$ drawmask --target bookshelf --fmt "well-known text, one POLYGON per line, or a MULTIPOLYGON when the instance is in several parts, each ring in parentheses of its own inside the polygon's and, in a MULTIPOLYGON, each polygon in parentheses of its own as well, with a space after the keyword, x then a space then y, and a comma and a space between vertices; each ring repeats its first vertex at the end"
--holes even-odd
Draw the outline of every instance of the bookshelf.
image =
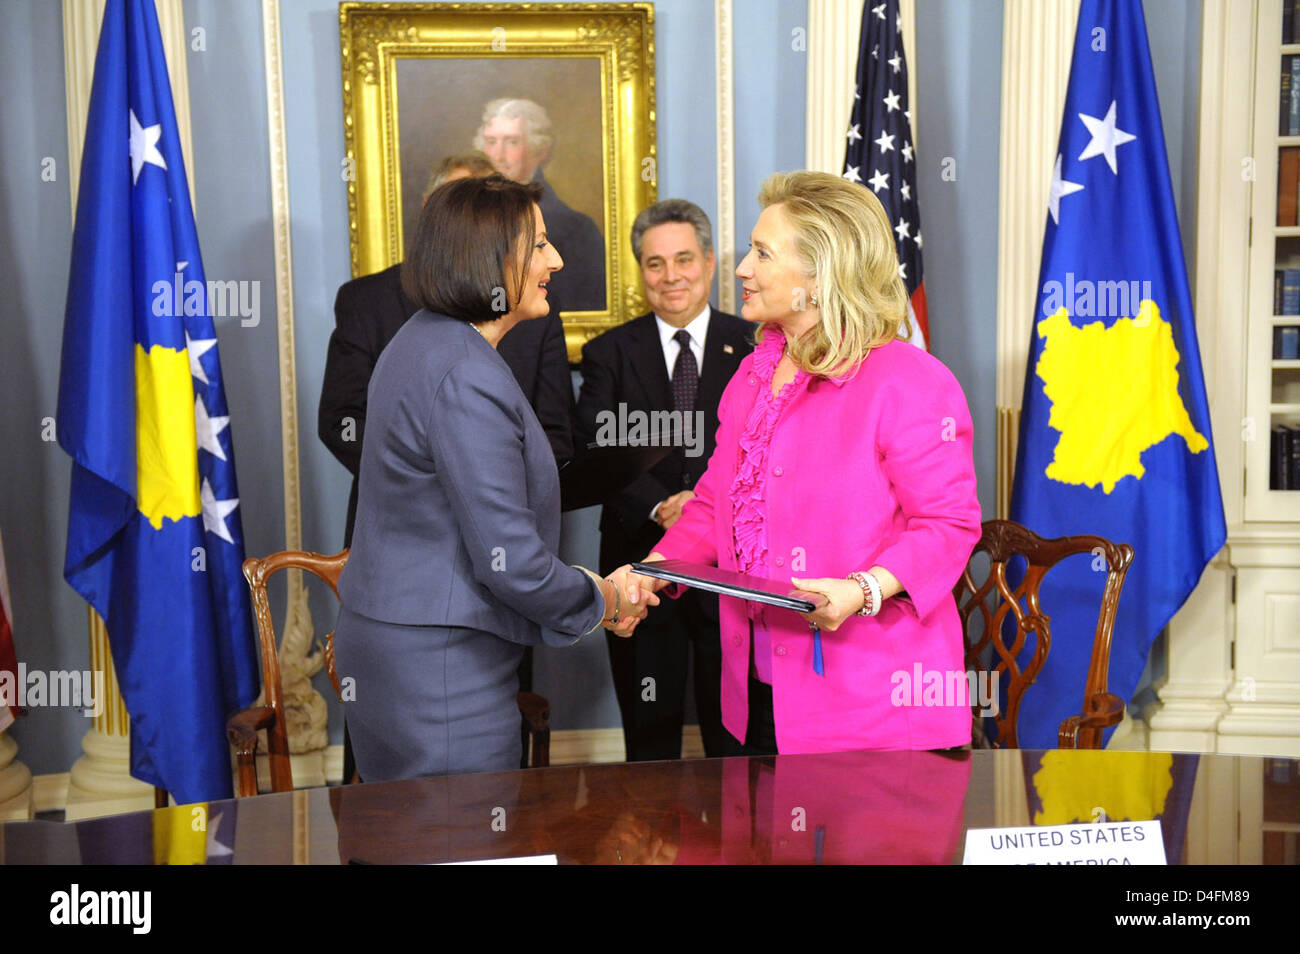
POLYGON ((1300 522, 1300 353, 1296 349, 1300 342, 1300 41, 1300 13, 1294 0, 1264 0, 1257 4, 1253 152, 1256 164, 1251 204, 1249 293, 1246 326, 1245 413, 1241 434, 1245 445, 1243 518, 1248 522, 1300 522))
POLYGON ((1300 317, 1275 306, 1275 270, 1300 267, 1300 181, 1291 204, 1296 220, 1279 224, 1279 177, 1283 150, 1300 150, 1300 136, 1281 126, 1282 58, 1300 55, 1300 43, 1283 43, 1283 0, 1202 0, 1197 171, 1195 309, 1228 533, 1227 546, 1211 561, 1190 599, 1171 621, 1165 654, 1166 674, 1156 688, 1158 701, 1144 710, 1150 749, 1237 753, 1300 758, 1300 490, 1281 489, 1270 480, 1272 430, 1278 426, 1300 427, 1300 359, 1274 354, 1275 330, 1300 324, 1300 317))

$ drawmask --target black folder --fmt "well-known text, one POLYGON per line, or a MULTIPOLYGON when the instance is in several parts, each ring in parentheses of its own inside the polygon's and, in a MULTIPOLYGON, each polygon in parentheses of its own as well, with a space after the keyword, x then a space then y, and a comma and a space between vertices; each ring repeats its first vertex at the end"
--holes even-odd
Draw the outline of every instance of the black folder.
POLYGON ((720 569, 716 567, 682 560, 667 560, 656 562, 632 564, 632 569, 640 574, 720 594, 805 613, 812 612, 827 601, 821 594, 804 592, 793 588, 790 583, 720 569))

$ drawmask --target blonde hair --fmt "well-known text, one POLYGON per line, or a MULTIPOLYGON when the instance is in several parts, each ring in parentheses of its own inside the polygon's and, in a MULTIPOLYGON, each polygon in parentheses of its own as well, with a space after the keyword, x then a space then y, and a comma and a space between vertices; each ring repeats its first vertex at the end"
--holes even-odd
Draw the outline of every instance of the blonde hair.
MULTIPOLYGON (((820 318, 818 324, 787 348, 797 366, 812 374, 828 377, 851 373, 873 348, 910 335, 906 288, 899 274, 897 252, 889 219, 879 200, 867 188, 831 174, 807 171, 771 174, 758 194, 761 207, 779 206, 794 232, 793 246, 807 276, 816 280, 820 318)), ((765 326, 760 326, 755 337, 761 342, 765 326)))

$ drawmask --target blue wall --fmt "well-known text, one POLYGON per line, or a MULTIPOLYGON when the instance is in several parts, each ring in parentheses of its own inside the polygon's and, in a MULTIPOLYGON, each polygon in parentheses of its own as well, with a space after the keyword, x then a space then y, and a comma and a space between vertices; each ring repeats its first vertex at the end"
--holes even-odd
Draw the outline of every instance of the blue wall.
MULTIPOLYGON (((7 3, 7 29, 0 37, 0 81, 17 94, 0 98, 0 270, 7 312, 0 326, 0 506, 21 657, 34 669, 85 668, 87 661, 85 607, 61 579, 69 462, 55 444, 41 440, 41 419, 54 413, 71 232, 60 6, 39 0, 7 3), (43 156, 56 157, 57 181, 40 181, 43 156)), ((260 3, 185 0, 187 27, 204 27, 206 50, 188 53, 195 152, 196 214, 208 277, 260 281, 262 321, 255 329, 219 319, 218 334, 232 417, 249 553, 270 552, 283 541, 274 276, 260 3)), ((973 409, 982 504, 992 513, 1001 0, 918 0, 918 159, 929 293, 936 352, 957 373, 973 409), (937 174, 943 156, 957 158, 958 179, 945 183, 937 174)), ((299 413, 298 438, 305 546, 331 552, 341 543, 349 479, 315 437, 315 418, 335 290, 349 275, 346 192, 339 173, 344 147, 336 2, 295 0, 282 6, 299 413)), ((757 188, 768 172, 802 166, 806 53, 792 49, 791 30, 806 25, 806 0, 737 0, 734 38, 736 251, 742 254, 757 211, 757 188)), ((717 219, 712 5, 694 0, 662 0, 655 5, 660 195, 690 197, 717 219)), ((1146 7, 1185 246, 1193 231, 1200 4, 1147 0, 1146 7)), ((536 684, 550 699, 556 729, 618 726, 603 638, 538 654, 536 684)), ((88 721, 68 710, 36 709, 12 731, 22 758, 36 773, 64 772, 75 761, 88 721)), ((566 517, 564 555, 569 561, 596 564, 595 512, 585 511, 566 517)), ((332 599, 316 592, 311 611, 321 631, 333 625, 332 599)), ((322 677, 316 682, 332 708, 333 693, 322 677)))

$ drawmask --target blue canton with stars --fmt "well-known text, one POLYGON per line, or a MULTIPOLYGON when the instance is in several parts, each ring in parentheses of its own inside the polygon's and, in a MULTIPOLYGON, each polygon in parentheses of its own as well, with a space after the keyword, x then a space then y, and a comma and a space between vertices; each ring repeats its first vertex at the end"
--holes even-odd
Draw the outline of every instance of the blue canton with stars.
POLYGON ((911 297, 923 280, 921 223, 916 195, 916 159, 912 142, 907 66, 904 58, 897 0, 874 3, 868 0, 863 15, 854 103, 848 131, 843 177, 869 187, 883 205, 893 226, 899 259, 899 272, 911 297))

